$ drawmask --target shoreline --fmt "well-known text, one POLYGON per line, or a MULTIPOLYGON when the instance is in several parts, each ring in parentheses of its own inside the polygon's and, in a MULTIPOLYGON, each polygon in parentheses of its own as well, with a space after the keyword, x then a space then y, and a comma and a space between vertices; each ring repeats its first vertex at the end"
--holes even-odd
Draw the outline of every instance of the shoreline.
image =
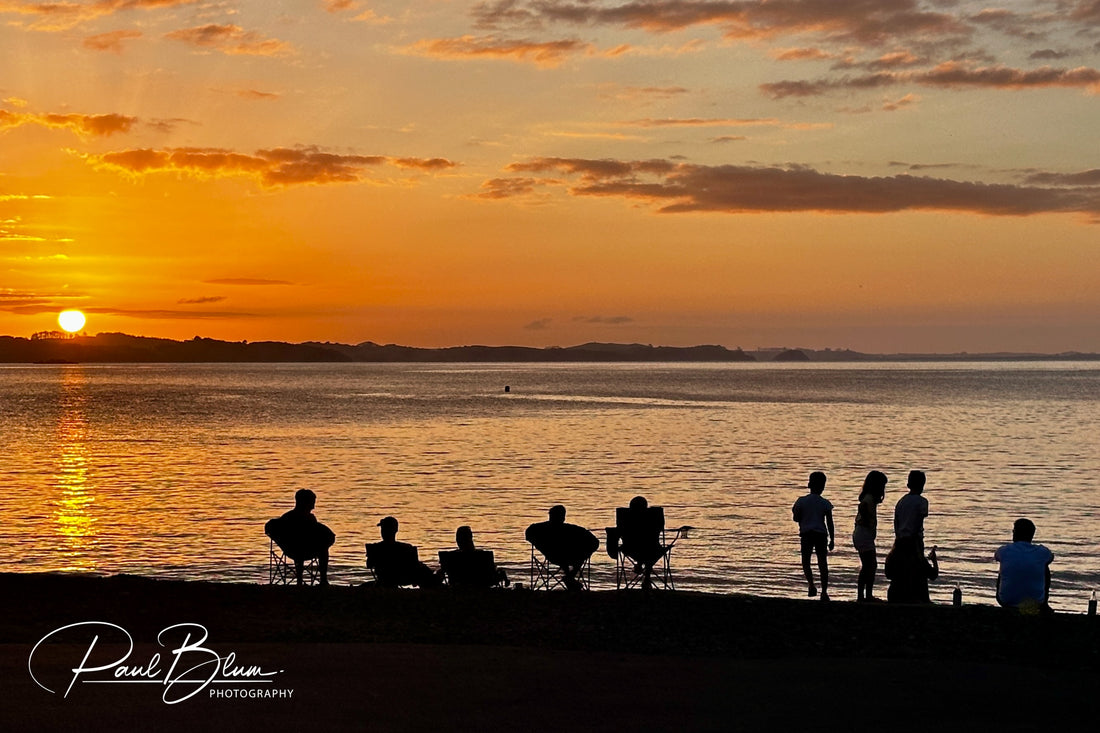
MULTIPOLYGON (((0 573, 7 610, 0 621, 4 681, 3 719, 16 722, 9 730, 54 729, 64 720, 88 730, 108 730, 139 714, 162 730, 186 730, 197 712, 243 730, 260 730, 295 720, 314 729, 340 730, 361 724, 368 730, 615 730, 631 724, 647 729, 719 730, 751 724, 777 728, 786 716, 799 717, 790 697, 819 695, 835 716, 814 727, 850 730, 861 685, 873 690, 867 711, 893 717, 912 706, 914 693, 923 701, 923 714, 899 721, 900 729, 985 727, 1020 728, 1022 721, 1049 722, 1047 713, 1092 715, 1092 696, 1100 679, 1100 621, 1078 613, 1026 618, 990 606, 904 606, 712 595, 681 591, 657 593, 598 591, 577 594, 506 590, 472 593, 341 587, 294 587, 148 579, 143 577, 0 573), (136 658, 155 649, 158 632, 176 623, 199 623, 209 631, 208 648, 281 668, 298 697, 279 701, 202 698, 167 707, 148 685, 86 685, 69 700, 45 692, 28 677, 28 655, 44 634, 81 621, 106 621, 127 629, 137 644, 136 658), (1016 698, 1025 708, 999 710, 1016 698)), ((81 647, 76 642, 58 651, 69 669, 81 647)))

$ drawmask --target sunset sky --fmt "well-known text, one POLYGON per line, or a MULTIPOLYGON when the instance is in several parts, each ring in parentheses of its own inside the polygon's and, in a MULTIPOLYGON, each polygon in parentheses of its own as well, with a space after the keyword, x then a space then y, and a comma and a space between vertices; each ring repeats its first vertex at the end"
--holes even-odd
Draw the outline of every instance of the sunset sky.
POLYGON ((400 343, 421 346, 476 344, 571 345, 589 341, 851 348, 864 351, 1100 351, 1100 3, 1096 0, 484 0, 106 0, 45 2, 0 0, 0 334, 23 336, 56 327, 56 313, 72 307, 88 314, 87 331, 181 338, 400 343))

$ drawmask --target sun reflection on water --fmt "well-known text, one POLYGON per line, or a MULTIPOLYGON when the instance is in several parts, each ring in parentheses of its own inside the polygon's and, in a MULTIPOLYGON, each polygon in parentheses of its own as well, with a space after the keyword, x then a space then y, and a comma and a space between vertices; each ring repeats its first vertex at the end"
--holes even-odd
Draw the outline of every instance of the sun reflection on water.
POLYGON ((94 486, 90 483, 88 462, 85 376, 81 368, 65 368, 61 376, 58 419, 56 431, 57 459, 54 481, 59 494, 54 505, 54 513, 64 570, 94 570, 96 566, 95 550, 97 543, 96 518, 92 512, 95 502, 94 486))

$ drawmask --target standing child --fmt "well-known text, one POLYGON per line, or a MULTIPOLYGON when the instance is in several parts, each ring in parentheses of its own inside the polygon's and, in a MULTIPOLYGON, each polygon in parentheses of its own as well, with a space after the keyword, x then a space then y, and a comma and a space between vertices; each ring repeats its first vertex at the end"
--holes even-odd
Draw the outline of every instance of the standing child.
POLYGON ((813 597, 817 595, 818 591, 814 581, 811 565, 811 556, 816 553, 818 562, 821 585, 821 600, 828 601, 828 568, 826 542, 829 552, 834 549, 834 529, 832 513, 832 504, 821 496, 826 484, 827 478, 824 472, 816 471, 809 476, 808 487, 810 493, 799 498, 794 504, 792 510, 793 518, 799 525, 802 567, 808 584, 808 596, 813 597))

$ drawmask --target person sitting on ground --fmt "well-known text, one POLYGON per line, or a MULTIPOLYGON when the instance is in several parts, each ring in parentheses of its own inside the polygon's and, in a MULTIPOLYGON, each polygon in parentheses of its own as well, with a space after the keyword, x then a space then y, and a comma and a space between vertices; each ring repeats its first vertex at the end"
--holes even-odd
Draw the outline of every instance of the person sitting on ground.
POLYGON ((265 526, 265 533, 281 548, 285 555, 294 560, 297 585, 303 585, 304 564, 315 557, 318 563, 319 581, 321 585, 328 585, 327 576, 329 549, 335 542, 335 534, 325 525, 319 522, 312 512, 316 504, 316 494, 308 489, 300 489, 295 494, 295 507, 281 516, 271 520, 265 526))
POLYGON ((826 543, 829 552, 834 549, 835 532, 832 514, 832 504, 822 496, 827 480, 826 473, 816 470, 809 476, 808 485, 809 493, 797 499, 792 508, 792 518, 799 526, 801 561, 804 574, 807 582, 808 596, 813 598, 818 592, 814 580, 811 563, 812 555, 817 554, 821 585, 821 600, 828 601, 829 576, 826 543))
POLYGON ((368 567, 373 571, 378 586, 389 588, 412 585, 422 588, 438 587, 441 583, 437 573, 419 560, 417 548, 413 545, 395 540, 400 525, 395 517, 387 516, 378 523, 382 537, 381 541, 367 545, 367 557, 368 567))
POLYGON ((1032 543, 1036 529, 1035 524, 1025 518, 1020 518, 1013 524, 1012 543, 1003 545, 996 550, 994 557, 999 563, 996 590, 997 601, 1003 607, 1016 609, 1026 613, 1038 611, 1050 614, 1049 595, 1051 578, 1050 566, 1055 556, 1044 545, 1032 543))
POLYGON ((561 568, 563 576, 562 581, 568 590, 582 590, 583 584, 577 576, 591 556, 599 548, 599 541, 595 534, 578 525, 566 523, 566 508, 562 505, 556 505, 550 508, 548 521, 531 524, 525 532, 525 539, 545 556, 547 561, 561 568))
POLYGON ((506 572, 495 565, 492 551, 477 549, 474 543, 472 529, 465 525, 459 527, 456 532, 456 550, 439 552, 441 568, 451 588, 471 588, 480 589, 501 586, 507 587, 509 583, 506 572))
POLYGON ((937 579, 939 571, 936 547, 933 547, 926 560, 923 551, 923 545, 916 536, 898 538, 884 562, 884 573, 891 582, 888 591, 887 599, 891 603, 926 604, 931 603, 928 586, 928 581, 937 579))

